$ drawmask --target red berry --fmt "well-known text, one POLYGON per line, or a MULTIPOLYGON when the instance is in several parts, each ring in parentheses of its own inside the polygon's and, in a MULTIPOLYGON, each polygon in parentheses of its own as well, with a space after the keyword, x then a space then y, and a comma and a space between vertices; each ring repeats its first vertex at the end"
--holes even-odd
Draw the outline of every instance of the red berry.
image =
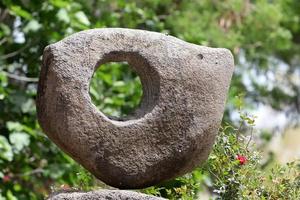
POLYGON ((239 160, 239 164, 242 165, 244 165, 246 163, 247 159, 246 157, 241 155, 237 155, 237 160, 239 160))
POLYGON ((4 175, 2 178, 4 183, 10 182, 11 178, 9 175, 4 175))

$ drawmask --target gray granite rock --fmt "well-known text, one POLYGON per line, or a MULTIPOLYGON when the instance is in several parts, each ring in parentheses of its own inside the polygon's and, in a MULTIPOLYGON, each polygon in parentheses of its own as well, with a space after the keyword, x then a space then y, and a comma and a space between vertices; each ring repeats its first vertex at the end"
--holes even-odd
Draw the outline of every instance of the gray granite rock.
POLYGON ((132 191, 116 190, 102 190, 87 192, 66 192, 55 194, 49 197, 47 200, 166 200, 163 198, 157 197, 144 194, 132 191))
POLYGON ((46 134, 53 141, 63 150, 97 177, 109 185, 119 188, 141 188, 153 185, 186 173, 206 160, 211 149, 223 115, 226 97, 234 67, 232 54, 228 50, 220 48, 209 48, 185 42, 174 37, 158 33, 146 31, 115 28, 89 30, 77 33, 45 48, 43 58, 43 64, 38 87, 37 110, 39 123, 46 134), (111 119, 105 115, 94 106, 89 95, 89 84, 94 72, 100 64, 114 61, 127 61, 140 77, 143 88, 143 96, 140 106, 134 114, 125 119, 111 119))

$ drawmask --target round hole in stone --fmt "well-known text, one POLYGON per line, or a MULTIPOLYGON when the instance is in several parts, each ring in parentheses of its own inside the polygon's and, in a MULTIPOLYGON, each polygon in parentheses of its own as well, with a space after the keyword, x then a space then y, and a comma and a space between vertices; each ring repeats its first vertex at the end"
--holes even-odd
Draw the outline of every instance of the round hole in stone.
POLYGON ((103 113, 109 118, 114 120, 123 121, 129 119, 134 118, 134 112, 140 105, 143 93, 141 81, 139 77, 135 71, 131 67, 127 62, 108 62, 99 65, 93 75, 92 79, 90 83, 90 89, 89 91, 91 99, 94 105, 103 113))

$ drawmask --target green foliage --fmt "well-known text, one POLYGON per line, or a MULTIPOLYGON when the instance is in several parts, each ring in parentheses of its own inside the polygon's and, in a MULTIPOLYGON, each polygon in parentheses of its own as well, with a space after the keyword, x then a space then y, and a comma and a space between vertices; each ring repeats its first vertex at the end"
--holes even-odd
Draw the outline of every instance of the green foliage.
POLYGON ((204 187, 204 183, 209 179, 208 174, 199 168, 195 170, 191 173, 175 179, 156 186, 150 187, 143 190, 142 191, 142 192, 156 196, 160 196, 169 199, 173 200, 177 199, 192 200, 196 198, 199 192, 203 191, 204 187))
POLYGON ((94 75, 92 81, 91 80, 90 92, 93 103, 105 114, 109 116, 116 117, 123 117, 133 112, 135 108, 139 105, 141 99, 142 93, 142 88, 140 80, 138 76, 131 70, 129 68, 128 64, 122 63, 109 63, 101 66, 99 68, 94 75))
MULTIPOLYGON (((144 29, 170 34, 197 44, 208 45, 214 47, 226 47, 232 50, 237 64, 231 87, 224 121, 228 121, 234 105, 239 101, 234 97, 243 92, 247 103, 240 102, 240 107, 251 106, 253 102, 262 102, 278 109, 290 108, 291 114, 299 112, 299 82, 294 78, 299 76, 300 32, 300 2, 295 0, 277 0, 273 1, 261 0, 254 1, 242 0, 213 1, 209 0, 176 0, 147 0, 141 1, 127 0, 94 0, 90 1, 80 0, 50 0, 46 1, 2 0, 0 4, 0 199, 41 199, 53 189, 68 188, 87 190, 92 188, 96 184, 91 176, 71 159, 60 151, 42 132, 36 120, 35 102, 38 76, 40 69, 42 52, 45 47, 73 33, 90 28, 113 27, 122 27, 144 29), (262 76, 267 80, 263 82, 259 81, 262 76), (283 71, 282 66, 288 68, 283 71)), ((191 174, 156 187, 148 188, 146 192, 163 196, 173 199, 192 199, 207 186, 223 192, 218 193, 221 197, 232 196, 238 191, 241 198, 252 188, 256 188, 254 180, 250 181, 249 177, 243 178, 251 172, 256 179, 261 178, 257 173, 263 173, 259 168, 251 149, 246 148, 241 140, 245 129, 239 129, 239 142, 235 142, 237 133, 235 128, 227 125, 222 129, 213 153, 209 160, 208 168, 198 169, 191 174), (238 153, 246 156, 248 160, 246 165, 239 165, 235 158, 238 153), (225 184, 230 188, 220 188, 225 184), (230 182, 231 178, 238 183, 230 182), (228 175, 223 169, 229 170, 228 175), (225 151, 229 156, 224 156, 225 151)), ((90 87, 91 98, 98 108, 112 117, 123 117, 129 114, 139 103, 142 93, 140 82, 137 76, 122 64, 104 64, 95 74, 90 87)), ((294 196, 298 193, 296 176, 287 179, 276 172, 297 169, 290 164, 287 168, 275 168, 273 179, 276 183, 269 184, 264 180, 265 189, 260 190, 266 199, 281 198, 283 193, 291 195, 294 188, 294 196)), ((252 117, 241 113, 243 122, 253 125, 252 117)))
POLYGON ((300 5, 299 1, 287 0, 280 0, 272 1, 262 0, 256 1, 234 0, 221 1, 201 0, 197 1, 184 1, 180 4, 179 9, 166 17, 166 27, 170 29, 170 33, 177 36, 194 43, 217 47, 225 47, 231 49, 236 59, 237 68, 232 83, 230 94, 230 99, 232 99, 238 94, 244 92, 251 103, 259 101, 271 105, 276 109, 280 109, 290 106, 294 111, 299 108, 297 101, 297 96, 299 96, 299 84, 292 80, 294 76, 298 76, 299 64, 300 42, 299 38, 300 32, 300 5), (286 65, 289 70, 279 70, 286 65), (258 77, 264 77, 265 81, 261 82, 258 77), (245 81, 245 77, 251 81, 249 83, 245 81))
MULTIPOLYGON (((278 165, 272 166, 267 170, 263 170, 262 156, 259 152, 255 151, 253 144, 250 144, 252 137, 248 138, 240 135, 240 129, 235 128, 230 125, 226 125, 220 130, 217 141, 206 165, 203 170, 208 171, 212 174, 214 192, 217 193, 217 199, 289 199, 300 199, 300 160, 284 165, 278 165), (238 156, 242 156, 246 159, 245 164, 238 159, 238 156)), ((249 124, 250 116, 245 120, 243 116, 241 123, 249 124)), ((250 119, 250 129, 252 129, 254 119, 250 119)))
POLYGON ((241 199, 259 199, 263 200, 268 199, 300 199, 300 160, 289 163, 286 165, 270 165, 268 170, 264 170, 265 166, 261 153, 257 151, 252 140, 255 123, 255 117, 243 112, 241 109, 244 102, 243 95, 239 95, 236 99, 236 105, 239 109, 240 117, 240 124, 238 128, 226 123, 220 128, 213 150, 208 160, 201 168, 195 169, 192 173, 160 185, 146 189, 142 192, 171 199, 181 199, 185 200, 196 199, 202 195, 205 187, 208 187, 212 192, 214 199, 222 199, 226 200, 241 199), (245 135, 248 131, 249 135, 245 135))

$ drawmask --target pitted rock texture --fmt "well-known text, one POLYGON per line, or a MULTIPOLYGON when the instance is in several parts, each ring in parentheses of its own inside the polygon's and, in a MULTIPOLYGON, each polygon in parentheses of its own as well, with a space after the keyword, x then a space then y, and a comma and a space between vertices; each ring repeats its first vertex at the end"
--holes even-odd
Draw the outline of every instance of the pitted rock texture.
POLYGON ((166 200, 163 198, 157 197, 144 194, 132 191, 116 190, 107 190, 103 189, 103 190, 94 191, 90 192, 85 192, 87 193, 81 192, 61 193, 51 196, 46 200, 166 200))
POLYGON ((43 64, 38 87, 37 107, 38 119, 43 130, 57 145, 98 178, 109 185, 119 188, 141 188, 153 185, 188 172, 206 160, 211 149, 222 118, 227 93, 234 67, 232 54, 228 50, 220 48, 209 48, 188 43, 171 36, 148 31, 113 28, 89 30, 77 33, 45 48, 43 58, 43 64), (94 106, 89 95, 89 84, 95 70, 102 64, 114 61, 127 61, 140 77, 143 88, 143 95, 140 106, 133 115, 126 119, 114 120, 106 116, 94 106))

